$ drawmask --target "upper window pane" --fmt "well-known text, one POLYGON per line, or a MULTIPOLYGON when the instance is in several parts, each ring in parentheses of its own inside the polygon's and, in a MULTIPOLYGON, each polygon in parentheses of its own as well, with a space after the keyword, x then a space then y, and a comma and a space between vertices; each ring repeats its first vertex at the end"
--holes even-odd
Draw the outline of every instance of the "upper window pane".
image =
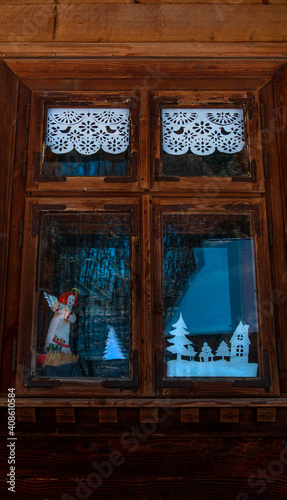
POLYGON ((130 114, 129 108, 74 108, 48 108, 47 113, 47 124, 44 162, 42 168, 41 175, 45 177, 72 176, 129 176, 130 114))
POLYGON ((184 177, 214 176, 225 177, 249 177, 250 173, 246 153, 243 109, 237 108, 163 108, 162 113, 162 174, 184 177))

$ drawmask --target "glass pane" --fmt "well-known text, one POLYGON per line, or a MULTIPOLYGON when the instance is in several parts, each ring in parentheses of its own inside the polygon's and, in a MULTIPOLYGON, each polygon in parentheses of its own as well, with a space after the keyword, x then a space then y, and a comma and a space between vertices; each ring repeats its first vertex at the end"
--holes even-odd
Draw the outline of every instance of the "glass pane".
POLYGON ((258 330, 255 273, 255 257, 251 218, 249 215, 207 215, 169 214, 163 216, 163 253, 164 257, 163 272, 163 317, 166 346, 167 377, 257 377, 258 366, 257 335, 258 330))
POLYGON ((129 176, 129 109, 125 108, 49 108, 47 112, 47 123, 45 156, 41 174, 45 177, 66 176, 129 176))
POLYGON ((126 213, 54 213, 43 213, 40 219, 40 227, 38 269, 38 305, 37 376, 67 377, 129 378, 130 328, 130 216, 126 213))
POLYGON ((185 177, 211 176, 228 177, 249 177, 250 173, 246 155, 243 113, 243 109, 217 109, 211 108, 205 109, 167 108, 162 110, 162 175, 173 175, 185 177))

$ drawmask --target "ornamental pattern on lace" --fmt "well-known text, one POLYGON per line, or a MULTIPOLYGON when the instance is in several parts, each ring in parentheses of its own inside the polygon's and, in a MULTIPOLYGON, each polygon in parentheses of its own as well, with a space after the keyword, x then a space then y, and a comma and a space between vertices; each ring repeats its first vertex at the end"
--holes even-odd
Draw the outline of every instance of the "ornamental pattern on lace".
POLYGON ((58 154, 68 153, 74 149, 78 152, 84 155, 90 155, 96 153, 101 149, 107 153, 116 154, 125 152, 129 144, 129 109, 123 108, 118 108, 114 109, 108 108, 49 108, 47 115, 47 124, 46 145, 49 146, 52 152, 58 154))
POLYGON ((171 109, 162 109, 163 139, 163 150, 167 153, 173 155, 182 155, 190 151, 197 155, 211 155, 216 149, 222 153, 233 154, 241 151, 244 147, 244 132, 243 109, 237 109, 189 109, 181 108, 171 109))

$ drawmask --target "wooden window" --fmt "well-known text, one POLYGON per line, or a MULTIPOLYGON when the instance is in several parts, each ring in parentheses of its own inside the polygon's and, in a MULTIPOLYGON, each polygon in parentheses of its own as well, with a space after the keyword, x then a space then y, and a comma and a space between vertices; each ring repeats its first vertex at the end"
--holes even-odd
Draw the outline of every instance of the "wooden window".
POLYGON ((32 96, 25 211, 19 331, 20 367, 17 377, 17 394, 68 395, 181 397, 262 396, 278 395, 278 370, 276 365, 275 328, 273 315, 262 313, 262 305, 269 301, 272 291, 270 252, 268 234, 268 194, 265 190, 258 93, 239 91, 210 92, 133 90, 115 92, 45 92, 36 90, 32 96))
POLYGON ((25 235, 23 258, 21 333, 21 351, 25 353, 23 379, 19 383, 18 390, 23 391, 23 385, 30 390, 34 387, 56 387, 60 394, 71 394, 80 389, 83 394, 89 394, 91 383, 95 392, 101 394, 108 390, 112 395, 127 390, 137 390, 139 374, 138 360, 140 323, 138 270, 139 251, 138 199, 121 200, 92 198, 73 199, 61 197, 60 199, 50 198, 31 198, 26 202, 25 235))
POLYGON ((167 198, 155 200, 155 267, 162 271, 155 274, 155 306, 161 313, 156 316, 157 354, 157 383, 159 388, 172 388, 175 395, 178 390, 189 395, 198 393, 207 394, 213 385, 213 393, 219 396, 232 394, 244 386, 254 393, 263 394, 271 389, 270 364, 275 363, 270 357, 269 346, 274 335, 272 321, 260 314, 259 305, 267 301, 271 291, 267 277, 270 272, 270 264, 266 257, 268 251, 267 226, 263 199, 231 199, 216 197, 210 199, 173 199, 172 205, 167 198))
POLYGON ((263 180, 260 165, 261 160, 257 145, 260 138, 258 131, 258 105, 256 97, 245 93, 231 94, 227 92, 218 94, 183 92, 179 93, 163 92, 153 92, 152 103, 153 128, 151 137, 154 154, 152 160, 154 169, 153 186, 163 190, 179 187, 195 191, 199 189, 206 190, 206 186, 213 185, 213 189, 230 190, 263 189, 263 180))
POLYGON ((29 150, 28 181, 28 189, 32 191, 46 190, 59 191, 90 189, 94 188, 104 190, 123 189, 130 190, 126 185, 137 180, 138 120, 138 94, 132 91, 128 94, 122 93, 83 93, 79 95, 50 93, 48 97, 42 93, 38 92, 33 95, 31 106, 31 126, 29 150))

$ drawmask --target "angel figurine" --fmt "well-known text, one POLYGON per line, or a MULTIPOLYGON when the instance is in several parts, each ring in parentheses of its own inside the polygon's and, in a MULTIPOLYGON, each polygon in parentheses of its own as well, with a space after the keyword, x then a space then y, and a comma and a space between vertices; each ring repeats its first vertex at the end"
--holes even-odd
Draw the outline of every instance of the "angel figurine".
POLYGON ((44 292, 44 296, 54 314, 49 326, 48 333, 45 340, 45 347, 46 355, 44 364, 51 364, 55 366, 62 364, 70 363, 78 360, 78 356, 74 356, 71 352, 69 343, 70 325, 76 321, 76 316, 72 311, 72 307, 78 305, 78 294, 73 291, 64 293, 58 298, 44 292))

